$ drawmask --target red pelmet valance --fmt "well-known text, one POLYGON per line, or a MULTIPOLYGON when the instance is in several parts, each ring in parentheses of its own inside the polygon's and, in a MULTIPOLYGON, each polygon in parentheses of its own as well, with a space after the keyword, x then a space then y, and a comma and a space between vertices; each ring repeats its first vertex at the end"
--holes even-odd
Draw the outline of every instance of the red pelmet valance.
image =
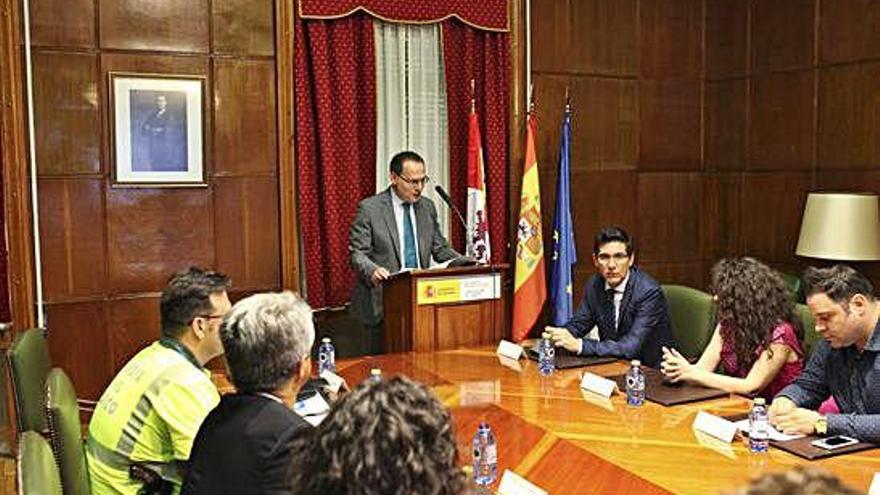
POLYGON ((359 11, 364 11, 375 17, 385 21, 399 23, 432 23, 455 17, 467 24, 479 29, 493 31, 508 31, 508 21, 507 0, 433 0, 424 2, 400 0, 299 0, 299 16, 305 19, 331 19, 344 17, 359 11))

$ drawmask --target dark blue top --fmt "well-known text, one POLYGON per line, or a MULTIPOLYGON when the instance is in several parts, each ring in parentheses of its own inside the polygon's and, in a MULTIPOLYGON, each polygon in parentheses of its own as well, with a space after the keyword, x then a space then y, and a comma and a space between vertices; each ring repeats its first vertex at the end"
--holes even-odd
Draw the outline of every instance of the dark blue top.
POLYGON ((613 304, 605 290, 605 279, 598 275, 593 275, 587 282, 584 295, 576 312, 565 326, 574 336, 582 339, 581 355, 613 356, 628 359, 640 359, 643 364, 657 368, 662 360, 662 346, 676 347, 672 333, 667 302, 659 284, 649 275, 634 266, 630 270, 629 276, 620 305, 618 326, 614 326, 613 304), (600 341, 584 338, 594 325, 598 326, 600 341))
POLYGON ((854 345, 837 349, 832 348, 824 339, 819 341, 803 373, 777 395, 787 397, 803 408, 816 409, 831 394, 842 413, 827 415, 828 433, 851 436, 861 440, 876 443, 880 442, 880 329, 879 322, 861 353, 854 345))

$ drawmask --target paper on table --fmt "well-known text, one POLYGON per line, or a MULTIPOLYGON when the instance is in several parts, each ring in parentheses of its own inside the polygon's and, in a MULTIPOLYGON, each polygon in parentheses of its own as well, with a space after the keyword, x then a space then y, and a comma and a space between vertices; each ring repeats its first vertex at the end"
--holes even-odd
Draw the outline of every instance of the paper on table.
POLYGON ((330 409, 329 405, 319 393, 316 393, 306 399, 298 402, 294 404, 294 411, 301 416, 306 419, 312 416, 322 415, 326 415, 330 409))
MULTIPOLYGON (((786 441, 804 437, 804 435, 788 435, 778 431, 773 426, 768 424, 768 429, 769 439, 772 441, 786 441)), ((747 418, 734 423, 740 431, 748 433, 750 428, 749 421, 747 418)))

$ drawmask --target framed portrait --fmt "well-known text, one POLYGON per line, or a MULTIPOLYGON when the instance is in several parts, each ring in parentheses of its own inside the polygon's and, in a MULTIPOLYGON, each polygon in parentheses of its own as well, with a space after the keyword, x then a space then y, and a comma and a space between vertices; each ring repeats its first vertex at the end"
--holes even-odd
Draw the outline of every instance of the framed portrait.
POLYGON ((115 186, 194 186, 205 185, 204 157, 204 76, 175 76, 123 73, 109 73, 111 119, 112 179, 115 186))

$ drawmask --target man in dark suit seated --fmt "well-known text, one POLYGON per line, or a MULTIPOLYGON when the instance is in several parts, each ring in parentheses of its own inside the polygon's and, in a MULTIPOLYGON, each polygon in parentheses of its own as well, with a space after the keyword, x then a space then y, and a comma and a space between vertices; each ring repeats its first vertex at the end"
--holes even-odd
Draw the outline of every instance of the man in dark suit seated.
POLYGON ((635 255, 629 235, 620 227, 609 227, 601 230, 594 239, 593 261, 598 273, 588 280, 583 298, 576 312, 563 328, 549 326, 545 329, 550 332, 555 345, 581 355, 612 356, 630 359, 640 359, 642 363, 654 367, 658 367, 662 357, 662 346, 675 347, 675 342, 672 335, 667 303, 660 286, 651 276, 634 266, 635 255), (586 337, 594 326, 598 327, 599 341, 586 337))
POLYGON ((229 373, 238 393, 223 396, 218 406, 205 419, 195 439, 190 459, 190 468, 181 494, 288 494, 291 490, 289 471, 292 438, 299 430, 311 427, 291 409, 301 386, 307 381, 311 370, 310 353, 314 338, 311 308, 298 296, 289 292, 253 295, 238 302, 224 320, 220 330, 229 373))

